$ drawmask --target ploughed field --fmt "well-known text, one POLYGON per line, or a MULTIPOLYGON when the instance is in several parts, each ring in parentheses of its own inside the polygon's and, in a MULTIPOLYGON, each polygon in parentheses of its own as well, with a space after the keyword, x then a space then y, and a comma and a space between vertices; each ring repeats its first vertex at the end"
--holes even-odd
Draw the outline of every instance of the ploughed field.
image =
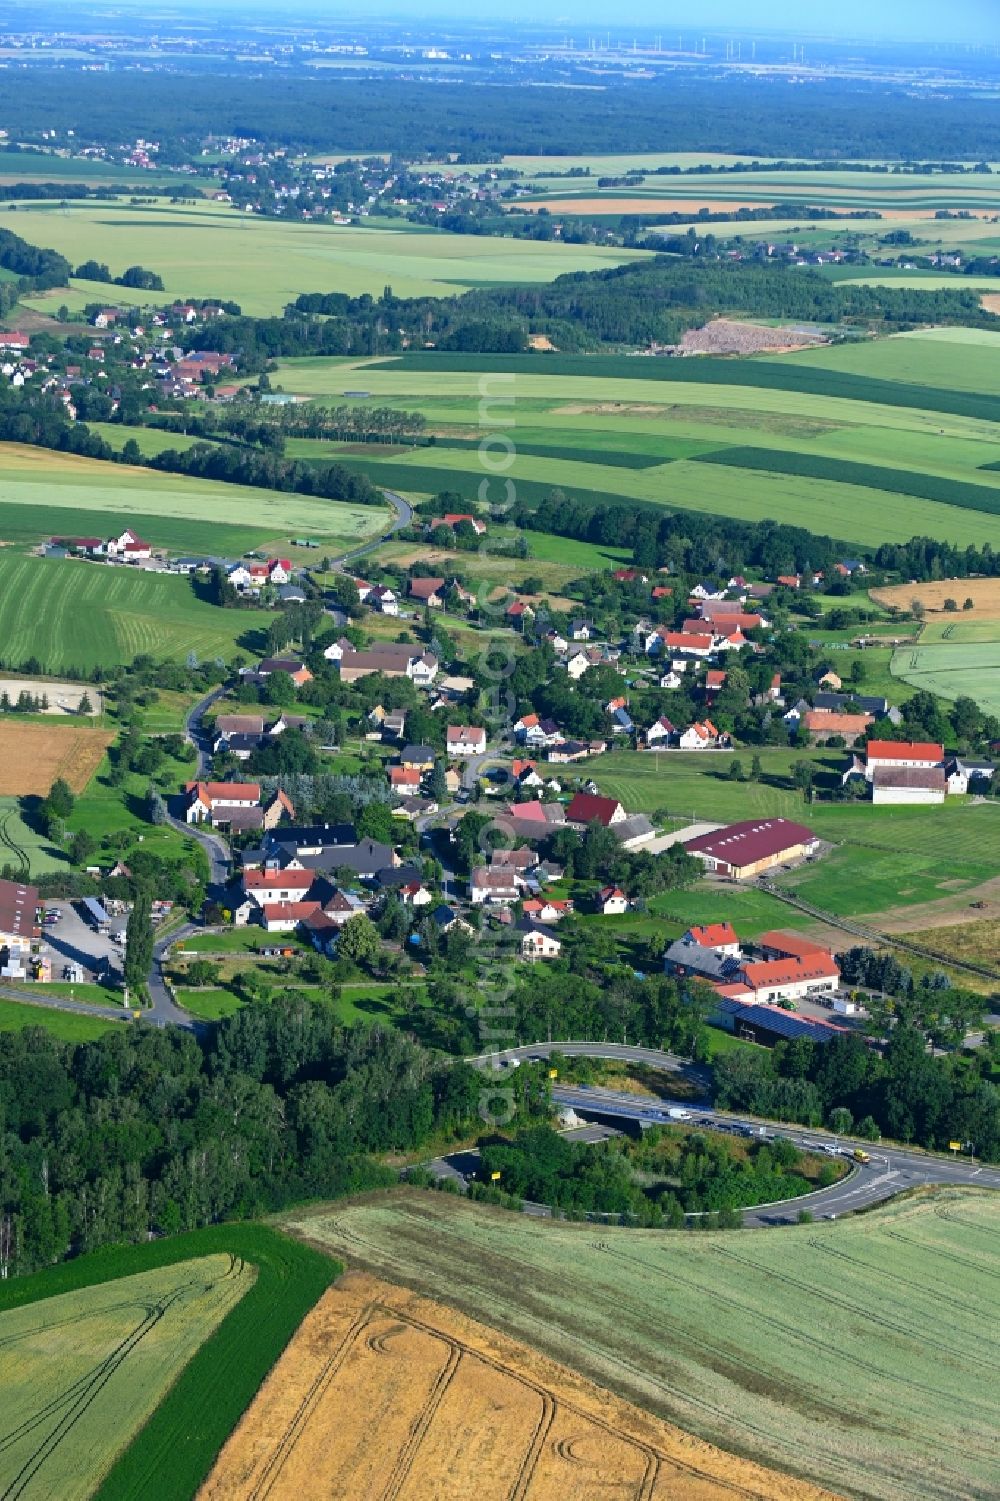
POLYGON ((824 1493, 696 1441, 536 1352, 437 1302, 360 1272, 348 1272, 309 1314, 221 1455, 201 1494, 202 1501, 243 1501, 266 1495, 273 1501, 299 1501, 299 1497, 415 1501, 507 1501, 511 1496, 533 1501, 594 1501, 611 1494, 654 1501, 719 1501, 736 1496, 771 1501, 819 1501, 824 1493))
MULTIPOLYGON (((294 1212, 285 1221, 293 1232, 338 1252, 351 1266, 403 1284, 528 1345, 649 1412, 735 1454, 781 1468, 838 1494, 898 1501, 984 1501, 996 1493, 995 1433, 1000 1411, 995 1373, 1000 1347, 994 1292, 1000 1269, 1000 1200, 988 1194, 946 1190, 849 1221, 790 1227, 774 1233, 664 1233, 552 1224, 432 1193, 398 1191, 351 1204, 294 1212)), ((247 1487, 216 1490, 217 1497, 243 1496, 292 1430, 273 1410, 232 1454, 232 1472, 247 1487)), ((328 1416, 331 1462, 353 1440, 352 1425, 328 1416)), ((738 1473, 729 1476, 737 1494, 766 1494, 738 1473)), ((386 1367, 393 1358, 391 1322, 372 1333, 384 1342, 386 1367)), ((398 1491, 403 1496, 479 1494, 478 1478, 473 1491, 398 1491)), ((339 1400, 352 1403, 350 1382, 336 1377, 339 1400)), ((601 1494, 564 1483, 561 1495, 601 1494)), ((676 1475, 663 1494, 686 1496, 676 1475)), ((436 1369, 447 1369, 443 1348, 436 1369)))

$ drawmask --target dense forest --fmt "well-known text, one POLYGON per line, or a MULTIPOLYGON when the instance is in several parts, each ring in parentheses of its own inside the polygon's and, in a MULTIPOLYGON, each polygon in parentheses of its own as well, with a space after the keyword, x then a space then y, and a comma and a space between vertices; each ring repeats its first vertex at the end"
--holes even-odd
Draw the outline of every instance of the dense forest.
POLYGON ((807 88, 771 80, 668 77, 582 89, 516 87, 467 80, 461 88, 384 76, 360 79, 286 75, 255 77, 157 72, 75 72, 37 66, 4 77, 5 124, 22 141, 42 141, 45 130, 74 130, 80 143, 132 140, 139 120, 144 136, 160 141, 159 165, 185 161, 207 136, 248 136, 310 150, 438 155, 454 151, 475 162, 499 153, 532 154, 705 151, 794 158, 891 160, 1000 159, 1000 119, 991 96, 919 93, 830 79, 807 88))
MULTIPOLYGON (((98 1041, 76 1046, 61 1043, 40 1027, 0 1037, 0 1276, 23 1273, 102 1245, 201 1226, 225 1218, 248 1218, 296 1200, 396 1180, 366 1154, 413 1148, 435 1134, 453 1134, 477 1121, 482 1078, 465 1064, 438 1060, 402 1035, 374 1027, 343 1031, 325 1006, 288 995, 269 1006, 249 1007, 199 1039, 182 1030, 118 1026, 98 1041)), ((514 1083, 527 1119, 543 1104, 543 1090, 529 1071, 514 1083)))

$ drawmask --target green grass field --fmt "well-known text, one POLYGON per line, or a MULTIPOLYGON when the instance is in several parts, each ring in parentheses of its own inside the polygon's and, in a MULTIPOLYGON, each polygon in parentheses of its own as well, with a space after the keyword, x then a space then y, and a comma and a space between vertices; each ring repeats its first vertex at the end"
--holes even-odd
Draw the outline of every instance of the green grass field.
POLYGON ((130 467, 22 445, 0 443, 0 541, 36 540, 52 535, 92 534, 98 528, 109 536, 129 523, 142 530, 148 541, 176 552, 242 552, 263 542, 306 533, 349 544, 379 532, 387 514, 379 507, 366 507, 130 467))
POLYGON ((0 1031, 20 1031, 28 1027, 40 1027, 61 1041, 74 1044, 94 1041, 119 1023, 103 1018, 24 1003, 0 999, 0 1031))
MULTIPOLYGON (((40 1328, 60 1306, 80 1310, 91 1288, 106 1325, 117 1318, 128 1330, 153 1315, 164 1297, 156 1288, 192 1284, 186 1309, 179 1303, 159 1321, 184 1359, 170 1359, 170 1345, 162 1337, 160 1353, 150 1333, 119 1352, 108 1382, 118 1401, 106 1404, 96 1392, 105 1425, 87 1451, 78 1441, 94 1424, 73 1424, 45 1463, 52 1466, 48 1476, 10 1493, 36 1501, 56 1496, 95 1495, 101 1501, 135 1501, 154 1494, 158 1501, 191 1501, 217 1454, 302 1319, 341 1270, 336 1262, 260 1225, 222 1225, 131 1247, 120 1247, 86 1256, 0 1286, 0 1330, 8 1317, 40 1328), (213 1308, 211 1283, 191 1267, 223 1271, 213 1308), (148 1282, 150 1290, 144 1305, 134 1293, 148 1282), (161 1379, 168 1361, 171 1385, 161 1379)), ((70 1354, 81 1342, 74 1322, 47 1329, 35 1377, 22 1396, 29 1415, 51 1425, 83 1404, 62 1366, 62 1345, 70 1354), (41 1403, 66 1394, 52 1413, 40 1412, 41 1403)), ((97 1360, 108 1352, 95 1339, 82 1364, 81 1379, 95 1388, 103 1375, 97 1360)), ((26 1358, 20 1353, 6 1362, 5 1374, 26 1358)), ((34 1423, 35 1445, 47 1429, 34 1423)), ((8 1449, 5 1444, 0 1463, 6 1466, 8 1449)))
POLYGON ((7 1494, 84 1501, 93 1495, 120 1453, 128 1446, 190 1359, 254 1282, 253 1268, 219 1252, 0 1312, 0 1348, 5 1349, 3 1443, 0 1447, 0 1483, 7 1494))
MULTIPOLYGON (((875 915, 889 908, 925 902, 972 890, 996 874, 995 850, 1000 833, 1000 807, 950 800, 943 807, 874 809, 868 804, 803 803, 801 793, 783 783, 792 762, 802 757, 802 751, 761 750, 765 779, 755 784, 729 781, 727 774, 731 754, 618 752, 588 763, 588 772, 605 793, 619 798, 629 811, 669 810, 673 814, 719 823, 778 816, 804 823, 837 848, 811 865, 775 877, 776 883, 835 915, 875 915)), ((817 764, 817 787, 828 783, 845 762, 842 752, 811 752, 817 764)), ((739 755, 748 771, 750 752, 739 755)))
MULTIPOLYGON (((560 274, 612 266, 643 257, 642 252, 447 233, 403 224, 389 228, 339 226, 253 217, 227 206, 205 202, 186 205, 72 202, 65 212, 29 203, 18 208, 18 233, 30 242, 56 249, 75 263, 92 257, 106 262, 115 275, 136 262, 155 270, 165 283, 163 297, 226 297, 237 301, 246 314, 277 314, 301 292, 327 290, 379 295, 388 283, 400 297, 439 295, 496 284, 549 282, 560 274)), ((74 310, 109 293, 83 283, 26 300, 28 306, 50 312, 62 303, 74 310)), ((159 300, 142 293, 142 302, 159 300)))
POLYGON ((185 659, 192 650, 199 658, 232 657, 238 641, 252 635, 268 618, 263 611, 226 611, 197 598, 189 579, 74 561, 39 558, 0 552, 0 633, 5 659, 14 664, 35 656, 49 672, 126 664, 142 652, 160 659, 185 659))
POLYGON ((804 1476, 835 1493, 891 1501, 952 1501, 956 1496, 986 1498, 995 1487, 996 1404, 993 1375, 1000 1345, 993 1309, 1000 1266, 1000 1204, 994 1195, 955 1192, 895 1205, 855 1221, 786 1228, 779 1231, 699 1235, 557 1225, 417 1190, 286 1217, 290 1228, 364 1268, 451 1304, 720 1447, 804 1476))
POLYGON ((985 712, 1000 716, 1000 622, 968 623, 977 627, 990 639, 961 639, 962 622, 954 627, 956 638, 925 644, 923 637, 917 646, 896 649, 892 656, 891 671, 894 677, 916 689, 922 689, 952 700, 964 695, 973 698, 985 712))
POLYGON ((32 877, 68 868, 68 859, 64 852, 54 845, 24 819, 19 799, 15 797, 0 797, 0 828, 3 832, 4 838, 0 848, 0 864, 14 860, 11 844, 25 854, 29 861, 32 877))

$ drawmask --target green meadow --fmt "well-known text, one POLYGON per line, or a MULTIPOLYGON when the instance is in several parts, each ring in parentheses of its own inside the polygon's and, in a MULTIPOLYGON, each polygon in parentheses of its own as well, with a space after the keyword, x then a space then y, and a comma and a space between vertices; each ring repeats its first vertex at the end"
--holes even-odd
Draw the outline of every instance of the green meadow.
MULTIPOLYGON (((215 203, 132 205, 72 201, 66 210, 26 203, 17 208, 17 232, 29 242, 54 248, 75 263, 92 257, 108 263, 114 275, 139 262, 160 274, 165 287, 162 298, 223 296, 237 301, 246 314, 277 314, 300 293, 334 288, 353 295, 380 294, 388 283, 400 297, 431 296, 498 284, 547 282, 564 273, 610 267, 644 256, 642 252, 447 233, 410 226, 345 226, 261 218, 215 203)), ((111 295, 107 287, 82 283, 26 300, 28 305, 47 312, 64 303, 73 310, 111 295)), ((157 301, 143 293, 140 301, 157 301)))

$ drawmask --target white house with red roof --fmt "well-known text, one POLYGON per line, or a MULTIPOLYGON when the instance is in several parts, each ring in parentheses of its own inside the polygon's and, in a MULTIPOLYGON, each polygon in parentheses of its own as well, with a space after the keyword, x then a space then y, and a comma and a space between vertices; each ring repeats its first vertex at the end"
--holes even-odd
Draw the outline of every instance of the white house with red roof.
POLYGON ((719 744, 719 732, 710 720, 693 723, 681 733, 678 739, 679 748, 683 750, 700 750, 714 748, 719 744))
POLYGON ((106 555, 128 563, 149 560, 152 556, 152 546, 142 539, 130 528, 126 528, 119 536, 108 539, 105 545, 106 555))
POLYGON ((693 946, 726 956, 739 957, 741 951, 738 938, 732 924, 728 922, 723 922, 705 925, 696 925, 689 928, 680 941, 684 944, 693 946))
POLYGON ((619 887, 611 885, 603 887, 599 892, 597 899, 597 908, 601 915, 609 916, 616 915, 625 915, 628 911, 629 903, 624 891, 619 887))
POLYGON ((446 730, 446 750, 449 755, 472 757, 486 752, 487 734, 485 728, 470 726, 448 726, 446 730))
POLYGON ((871 740, 868 744, 863 763, 858 757, 853 760, 844 777, 844 781, 862 774, 871 786, 872 802, 876 805, 925 805, 943 803, 948 792, 943 745, 939 743, 871 740))

